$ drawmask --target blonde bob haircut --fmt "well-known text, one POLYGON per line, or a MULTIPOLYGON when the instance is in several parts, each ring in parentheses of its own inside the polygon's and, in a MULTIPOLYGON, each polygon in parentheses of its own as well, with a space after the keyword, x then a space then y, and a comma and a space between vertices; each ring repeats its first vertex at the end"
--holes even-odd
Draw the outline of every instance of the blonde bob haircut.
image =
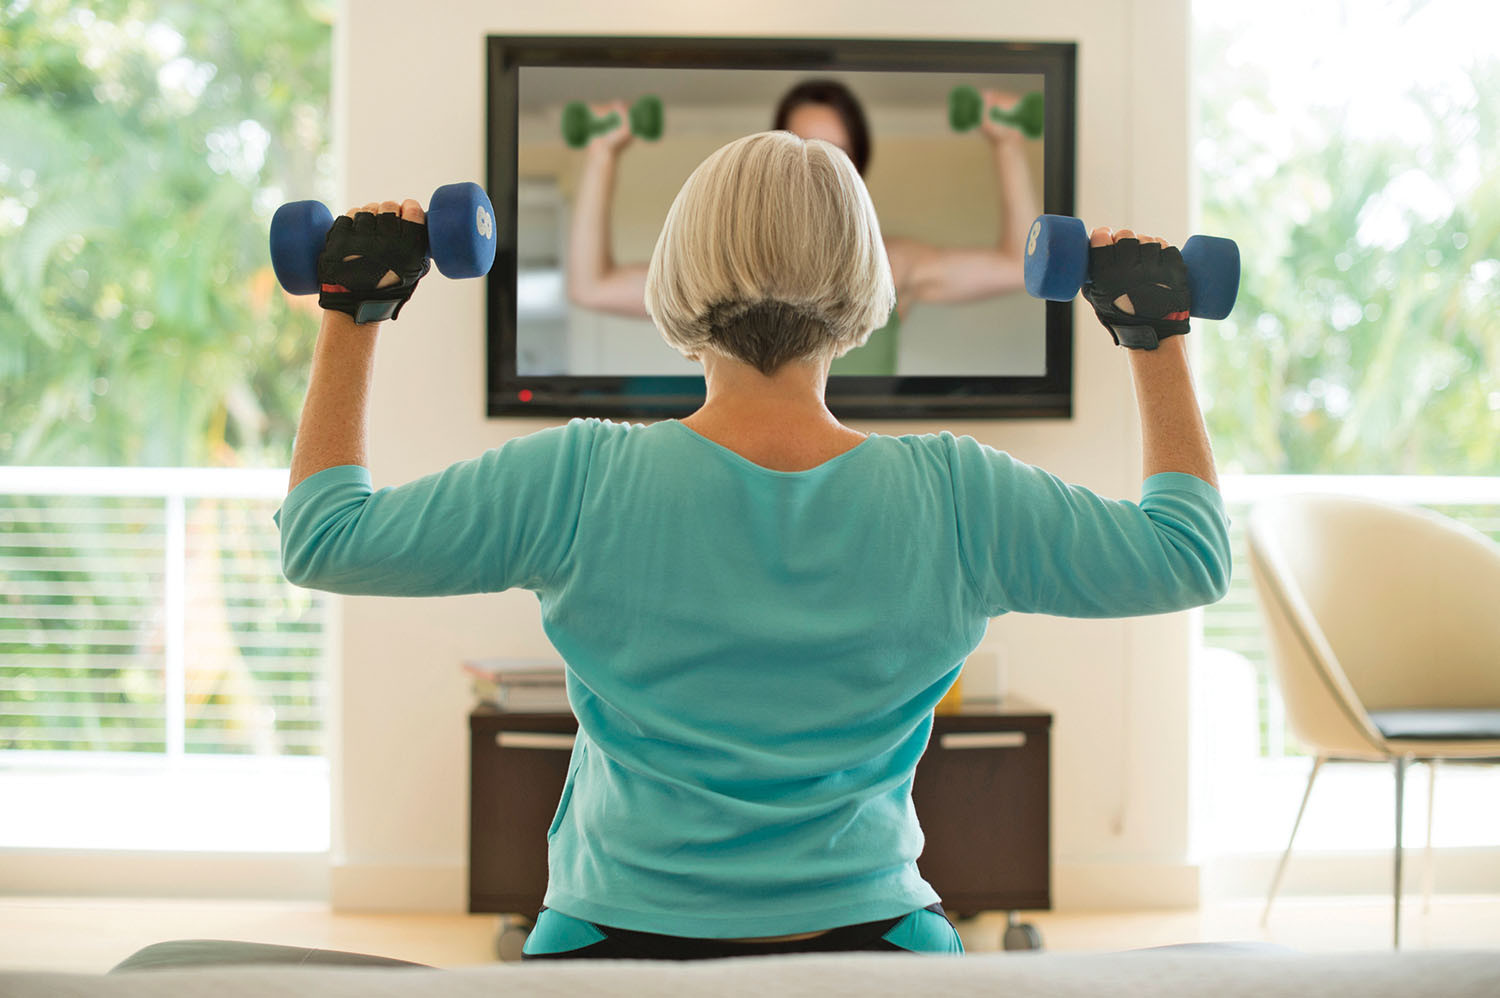
POLYGON ((885 324, 895 304, 895 287, 876 215, 865 186, 848 157, 834 145, 776 130, 747 136, 716 150, 692 173, 673 202, 652 255, 645 287, 645 309, 669 344, 691 360, 709 351, 743 361, 769 376, 790 360, 834 358, 865 342, 873 330, 885 324))

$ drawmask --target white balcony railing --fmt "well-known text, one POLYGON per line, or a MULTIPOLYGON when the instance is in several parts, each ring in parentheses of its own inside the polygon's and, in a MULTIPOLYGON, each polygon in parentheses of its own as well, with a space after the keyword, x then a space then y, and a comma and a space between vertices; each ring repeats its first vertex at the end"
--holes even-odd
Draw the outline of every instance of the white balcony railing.
POLYGON ((281 576, 277 533, 272 517, 286 490, 284 470, 0 467, 0 764, 47 765, 125 763, 222 757, 322 760, 326 693, 326 597, 291 586, 281 576))

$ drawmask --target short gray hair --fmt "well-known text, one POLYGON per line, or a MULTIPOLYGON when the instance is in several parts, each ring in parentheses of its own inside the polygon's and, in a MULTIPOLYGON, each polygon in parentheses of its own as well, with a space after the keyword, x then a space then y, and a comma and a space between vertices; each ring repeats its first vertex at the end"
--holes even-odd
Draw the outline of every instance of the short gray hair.
POLYGON ((645 308, 669 344, 693 360, 708 350, 743 361, 769 375, 791 360, 836 357, 865 342, 872 330, 885 324, 895 304, 895 287, 876 215, 865 186, 847 156, 834 145, 777 131, 746 136, 715 151, 692 173, 673 202, 651 258, 645 290, 645 308))

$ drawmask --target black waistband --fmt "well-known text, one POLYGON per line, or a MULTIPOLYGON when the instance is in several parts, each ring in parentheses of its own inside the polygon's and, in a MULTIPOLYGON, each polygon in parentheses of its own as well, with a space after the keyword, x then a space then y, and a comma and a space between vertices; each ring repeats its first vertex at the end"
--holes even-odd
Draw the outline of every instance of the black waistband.
MULTIPOLYGON (((838 952, 862 948, 877 941, 908 915, 903 914, 896 917, 837 927, 817 936, 805 939, 768 942, 741 942, 716 939, 672 936, 625 929, 594 923, 611 940, 628 947, 642 959, 698 959, 788 953, 838 952)), ((945 914, 941 903, 934 903, 925 909, 941 915, 945 914)))

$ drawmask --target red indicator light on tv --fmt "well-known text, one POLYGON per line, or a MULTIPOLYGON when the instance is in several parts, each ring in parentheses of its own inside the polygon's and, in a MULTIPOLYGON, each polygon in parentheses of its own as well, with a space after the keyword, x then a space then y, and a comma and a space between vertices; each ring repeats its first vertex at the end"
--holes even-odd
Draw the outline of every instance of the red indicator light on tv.
POLYGON ((517 394, 518 399, 522 402, 530 402, 533 398, 533 392, 529 389, 521 389, 517 394))

